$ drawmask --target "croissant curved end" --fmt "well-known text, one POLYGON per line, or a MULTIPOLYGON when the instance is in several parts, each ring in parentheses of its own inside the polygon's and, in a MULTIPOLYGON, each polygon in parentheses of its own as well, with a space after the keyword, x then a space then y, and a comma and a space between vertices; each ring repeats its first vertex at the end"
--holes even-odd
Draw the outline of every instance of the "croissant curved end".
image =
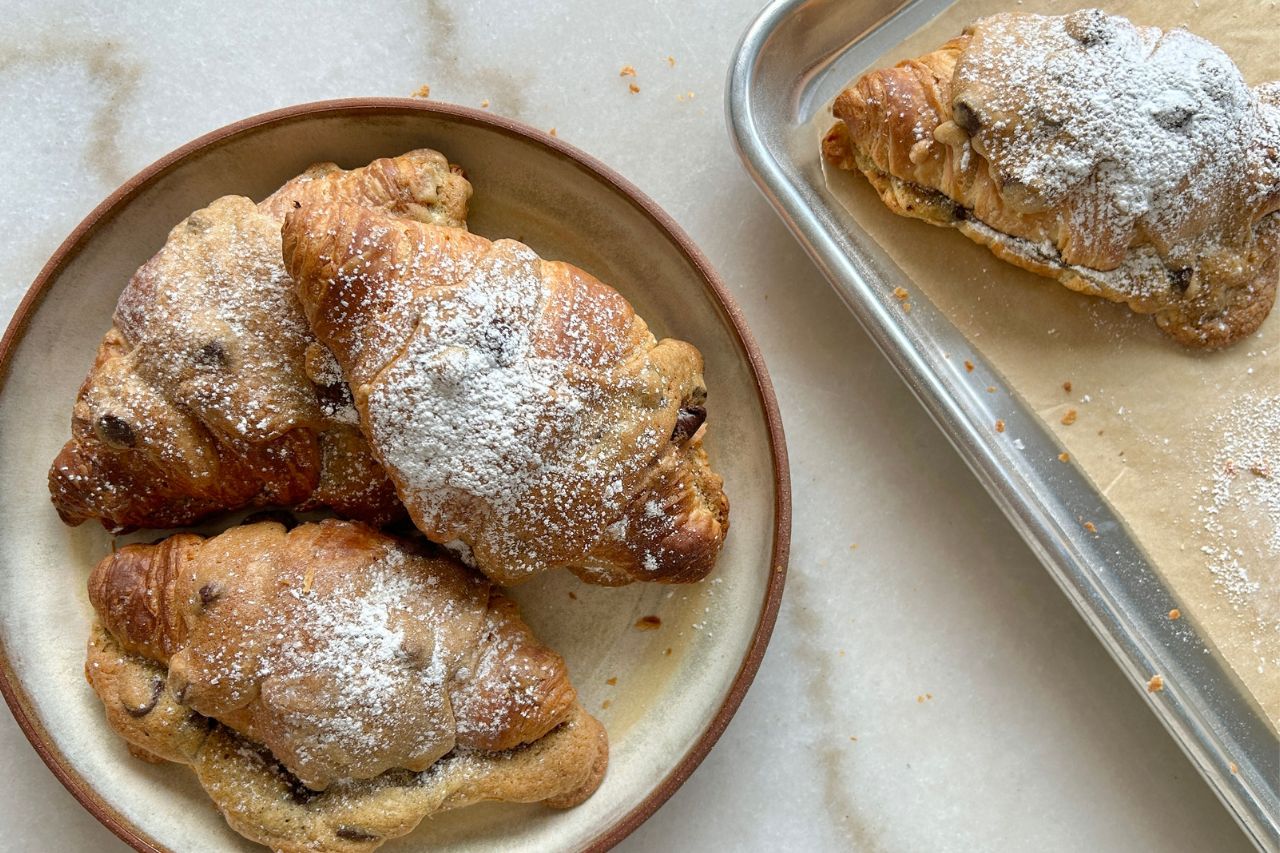
POLYGON ((174 586, 181 564, 192 549, 198 548, 201 538, 192 534, 177 534, 156 545, 130 544, 107 556, 94 567, 88 582, 89 599, 103 626, 125 649, 165 664, 184 639, 184 627, 176 609, 174 586))
POLYGON ((562 657, 539 641, 521 619, 516 604, 493 589, 476 660, 469 681, 451 696, 457 725, 459 746, 487 751, 501 751, 536 741, 568 719, 577 703, 577 694, 569 679, 567 667, 562 657))

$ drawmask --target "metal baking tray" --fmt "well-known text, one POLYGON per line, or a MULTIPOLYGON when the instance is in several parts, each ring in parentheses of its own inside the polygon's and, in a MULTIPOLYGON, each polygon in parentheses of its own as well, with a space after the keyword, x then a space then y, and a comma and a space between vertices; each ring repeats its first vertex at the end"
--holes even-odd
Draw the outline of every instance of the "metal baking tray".
POLYGON ((996 398, 979 390, 996 372, 952 323, 915 288, 911 313, 899 311, 891 291, 912 282, 826 189, 812 120, 849 81, 952 4, 947 0, 775 0, 752 23, 737 49, 728 80, 727 109, 732 136, 749 173, 849 307, 1067 595, 1254 843, 1264 849, 1280 849, 1280 742, 1262 712, 1217 654, 1205 654, 1206 641, 1184 642, 1188 626, 1164 618, 1175 602, 1163 579, 1096 488, 1074 465, 1063 465, 1056 459, 1062 448, 1037 417, 1014 396, 996 398), (998 418, 1023 439, 1021 449, 999 440, 990 426, 998 418), (1152 673, 1162 673, 1167 688, 1153 695, 1144 688, 1152 673), (1100 536, 1087 534, 1077 519, 1095 519, 1100 536), (965 360, 976 366, 966 379, 965 360))

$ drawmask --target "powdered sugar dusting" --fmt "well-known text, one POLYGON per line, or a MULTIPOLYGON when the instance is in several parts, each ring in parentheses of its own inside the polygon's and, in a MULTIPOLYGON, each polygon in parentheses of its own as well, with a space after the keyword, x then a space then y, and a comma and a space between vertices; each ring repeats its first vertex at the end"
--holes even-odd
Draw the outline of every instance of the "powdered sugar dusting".
MULTIPOLYGON (((1066 264, 1111 271, 1128 259, 1129 246, 1149 242, 1169 271, 1189 271, 1176 285, 1190 298, 1201 281, 1198 274, 1219 245, 1241 254, 1252 245, 1255 220, 1280 206, 1280 111, 1251 91, 1228 56, 1213 45, 1181 28, 1163 32, 1089 9, 1063 17, 998 15, 979 22, 954 78, 958 122, 969 120, 979 125, 971 143, 988 159, 1008 201, 1029 214, 1061 207, 1060 227, 1045 226, 1051 249, 1066 264)), ((1167 278, 1135 271, 1108 283, 1121 289, 1169 288, 1167 278)))
MULTIPOLYGON (((1262 528, 1265 552, 1262 556, 1272 561, 1280 560, 1280 396, 1259 397, 1244 394, 1236 408, 1214 418, 1214 429, 1221 442, 1213 460, 1212 484, 1204 488, 1210 500, 1204 507, 1206 530, 1223 539, 1234 536, 1234 531, 1225 528, 1220 517, 1232 511, 1239 512, 1250 529, 1262 528)), ((1224 547, 1219 553, 1226 554, 1232 550, 1224 547)))
POLYGON ((438 291, 420 305, 421 319, 404 352, 383 375, 368 399, 369 425, 374 443, 411 492, 405 502, 444 538, 480 528, 484 536, 472 535, 478 563, 499 554, 504 571, 529 574, 547 567, 555 549, 570 546, 583 550, 619 519, 629 496, 625 481, 646 466, 669 436, 650 426, 621 437, 632 444, 624 453, 609 420, 625 418, 612 401, 654 377, 647 372, 596 377, 589 371, 620 352, 625 341, 607 330, 618 328, 618 307, 612 300, 577 300, 560 333, 568 342, 552 353, 533 338, 548 297, 542 283, 540 259, 527 247, 508 243, 472 267, 463 288, 438 291), (586 331, 608 336, 603 346, 586 331))
MULTIPOLYGON (((1214 418, 1211 431, 1217 438, 1209 483, 1201 488, 1200 522, 1205 535, 1201 550, 1209 570, 1235 610, 1255 612, 1257 621, 1255 634, 1259 639, 1269 633, 1280 634, 1280 544, 1280 396, 1243 395, 1235 408, 1214 418)), ((1279 636, 1259 646, 1274 648, 1279 636)))
POLYGON ((252 717, 252 734, 306 784, 319 789, 338 778, 369 778, 394 767, 422 770, 454 747, 456 728, 449 693, 477 653, 477 639, 487 597, 487 586, 454 566, 410 555, 395 543, 383 542, 373 560, 362 558, 358 566, 344 567, 332 560, 284 575, 248 566, 213 583, 218 592, 207 610, 208 628, 185 652, 179 669, 200 686, 192 705, 198 711, 220 717, 230 710, 246 708, 252 717))
POLYGON ((316 419, 314 393, 302 374, 299 356, 313 340, 279 257, 278 222, 259 212, 255 203, 243 197, 223 197, 176 226, 163 250, 143 267, 122 296, 115 318, 122 334, 137 347, 132 363, 155 383, 177 390, 177 400, 222 435, 256 443, 271 439, 297 423, 316 419))

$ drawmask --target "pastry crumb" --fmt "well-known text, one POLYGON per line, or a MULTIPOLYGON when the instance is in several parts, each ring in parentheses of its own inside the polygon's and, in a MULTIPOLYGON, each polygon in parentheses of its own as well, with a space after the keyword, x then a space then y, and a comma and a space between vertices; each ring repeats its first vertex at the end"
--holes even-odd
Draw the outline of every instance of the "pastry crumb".
POLYGON ((1084 529, 1090 533, 1095 535, 1098 531, 1096 526, 1093 522, 1089 521, 1085 521, 1083 524, 1084 529))
POLYGON ((1147 683, 1147 688, 1148 692, 1161 692, 1164 688, 1164 682, 1163 677, 1159 674, 1154 674, 1147 683))
POLYGON ((671 656, 673 651, 673 649, 669 647, 664 650, 664 656, 671 656))
POLYGON ((968 360, 964 360, 964 367, 967 372, 973 372, 975 368, 974 364, 968 360))
POLYGON ((997 419, 994 426, 996 433, 1003 433, 1005 430, 1005 422, 1001 419, 997 419))
POLYGON ((424 84, 412 93, 411 97, 426 99, 430 97, 430 88, 429 84, 424 84))
POLYGON ((1229 763, 1229 769, 1232 774, 1238 774, 1239 768, 1237 764, 1233 761, 1229 763))
POLYGON ((906 301, 902 303, 903 312, 910 313, 912 310, 912 302, 906 301))
POLYGON ((621 77, 636 77, 637 75, 636 69, 630 64, 622 66, 618 75, 621 77))
POLYGON ((849 736, 849 740, 852 742, 857 742, 858 740, 857 736, 849 736))
POLYGON ((631 93, 635 94, 640 92, 640 88, 635 83, 631 83, 628 87, 631 93))
POLYGON ((558 135, 556 127, 551 127, 548 132, 549 135, 553 137, 557 137, 558 135))
POLYGON ((1256 476, 1270 481, 1273 477, 1273 473, 1269 464, 1265 461, 1261 461, 1250 466, 1250 472, 1256 476))
POLYGON ((616 686, 618 678, 615 676, 610 678, 606 680, 606 684, 610 686, 616 686))
POLYGON ((1069 409, 1062 417, 1060 421, 1062 425, 1071 425, 1076 422, 1078 415, 1077 409, 1069 409))
POLYGON ((601 709, 608 709, 611 704, 611 700, 605 699, 601 704, 601 709))
POLYGON ((988 394, 989 393, 996 393, 997 389, 996 386, 987 386, 986 390, 988 394))
POLYGON ((1072 382, 1068 380, 1063 382, 1062 386, 1064 393, 1071 393, 1072 389, 1072 382))
POLYGON ((482 109, 487 109, 490 105, 490 101, 487 99, 483 99, 480 104, 482 109))
POLYGON ((1070 454, 1064 451, 1057 455, 1058 460, 1063 463, 1066 463, 1070 461, 1070 454))
POLYGON ((568 597, 572 600, 576 600, 578 599, 577 595, 572 591, 568 591, 568 597))
POLYGON ((669 54, 666 58, 666 62, 668 63, 669 67, 675 67, 676 63, 675 57, 669 54))
POLYGON ((661 618, 655 615, 646 615, 637 620, 634 624, 634 628, 638 630, 655 630, 661 626, 661 618))
POLYGON ((1173 621, 1180 619, 1182 614, 1178 608, 1172 608, 1168 614, 1168 618, 1173 621))
POLYGON ((909 295, 908 291, 900 286, 891 291, 893 296, 900 300, 906 300, 909 295))

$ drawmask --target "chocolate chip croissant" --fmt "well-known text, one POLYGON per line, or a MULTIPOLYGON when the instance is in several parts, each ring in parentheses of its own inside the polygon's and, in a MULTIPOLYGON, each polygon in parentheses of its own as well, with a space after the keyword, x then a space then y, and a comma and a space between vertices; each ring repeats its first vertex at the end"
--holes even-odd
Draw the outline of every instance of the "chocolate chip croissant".
POLYGON ((130 545, 104 559, 91 574, 88 593, 99 619, 90 642, 85 674, 105 706, 109 723, 142 757, 188 764, 235 830, 278 851, 364 851, 410 831, 424 816, 487 798, 574 806, 598 788, 608 759, 605 730, 579 706, 562 659, 533 636, 509 599, 455 561, 376 532, 360 523, 329 520, 293 528, 272 521, 242 526, 210 539, 182 533, 152 545, 130 545))
POLYGON ((74 405, 71 438, 51 466, 49 484, 55 508, 69 525, 95 517, 110 529, 185 526, 211 513, 258 505, 279 505, 301 509, 328 506, 347 516, 382 524, 402 513, 391 486, 360 434, 347 390, 329 353, 312 337, 280 258, 280 228, 286 211, 301 203, 345 201, 375 208, 395 216, 464 227, 470 185, 437 151, 420 150, 347 172, 330 163, 315 165, 258 205, 238 195, 218 199, 174 228, 162 249, 137 271, 120 297, 114 319, 74 405))
POLYGON ((589 582, 619 584, 639 580, 689 582, 710 571, 728 526, 728 508, 720 477, 711 470, 703 446, 706 393, 700 352, 681 340, 657 340, 620 294, 572 265, 543 260, 523 244, 389 217, 375 210, 338 204, 305 206, 288 214, 283 231, 284 256, 313 331, 334 354, 350 386, 363 428, 415 523, 431 539, 455 547, 492 579, 509 584, 554 567, 567 567, 589 582))
POLYGON ((836 125, 823 141, 824 154, 835 166, 863 171, 893 212, 956 228, 1004 260, 1059 281, 1074 290, 1128 304, 1136 312, 1153 315, 1160 328, 1185 346, 1222 347, 1256 331, 1274 303, 1280 261, 1280 82, 1249 89, 1232 61, 1219 49, 1181 28, 1162 32, 1093 9, 1059 17, 1003 13, 979 21, 932 53, 862 76, 835 100, 836 125))

